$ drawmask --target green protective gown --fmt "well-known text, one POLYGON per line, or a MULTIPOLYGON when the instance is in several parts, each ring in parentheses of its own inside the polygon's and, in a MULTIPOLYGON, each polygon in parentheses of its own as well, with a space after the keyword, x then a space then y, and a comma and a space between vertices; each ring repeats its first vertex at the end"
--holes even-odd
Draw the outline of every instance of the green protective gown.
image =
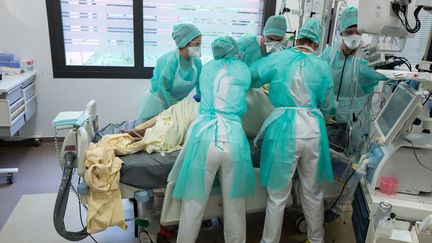
MULTIPOLYGON (((306 111, 310 114, 313 120, 318 121, 320 142, 319 147, 319 164, 317 181, 332 181, 333 175, 330 159, 329 147, 325 124, 324 115, 334 115, 334 102, 333 83, 328 65, 313 54, 307 54, 294 48, 290 48, 261 59, 251 66, 252 76, 252 87, 259 87, 270 82, 269 96, 271 103, 275 108, 263 125, 255 141, 265 132, 264 139, 261 149, 261 184, 271 189, 283 189, 288 185, 291 168, 296 156, 296 114, 306 111)), ((298 128, 304 131, 311 128, 305 126, 298 128)))
POLYGON ((367 97, 373 92, 375 86, 382 80, 387 80, 387 77, 377 72, 368 66, 368 61, 357 56, 345 56, 340 49, 340 43, 335 43, 335 44, 325 49, 321 57, 321 58, 329 64, 333 76, 335 97, 337 102, 336 121, 346 123, 352 118, 352 114, 358 115, 359 112, 364 108, 367 97))
POLYGON ((213 143, 217 146, 218 142, 228 142, 233 164, 233 183, 230 192, 230 198, 243 198, 254 194, 255 188, 255 179, 250 154, 250 147, 241 125, 241 115, 246 112, 246 95, 250 87, 251 78, 249 69, 244 63, 230 56, 229 58, 214 60, 204 66, 200 79, 201 99, 199 111, 199 116, 189 130, 187 141, 176 162, 177 169, 173 168, 168 179, 170 181, 177 181, 173 194, 174 198, 189 200, 204 200, 206 195, 204 185, 205 178, 206 156, 209 145, 213 143))
POLYGON ((179 54, 178 49, 165 54, 159 58, 153 72, 153 76, 151 79, 151 89, 144 95, 138 115, 139 120, 144 121, 156 115, 184 98, 195 88, 198 95, 199 93, 198 78, 200 74, 202 66, 201 61, 199 58, 192 56, 187 60, 179 54))
POLYGON ((171 93, 171 90, 177 74, 185 81, 190 81, 195 83, 196 91, 199 95, 198 78, 201 71, 202 66, 201 61, 198 57, 190 56, 190 60, 187 60, 179 54, 179 50, 175 50, 164 55, 157 60, 156 66, 153 72, 153 76, 151 79, 151 87, 152 92, 161 92, 163 96, 168 108, 173 104, 170 98, 173 98, 177 102, 185 97, 175 95, 171 93))
POLYGON ((258 42, 258 39, 263 37, 251 36, 245 36, 238 40, 238 45, 240 49, 240 52, 242 56, 242 61, 248 65, 249 66, 254 62, 263 57, 267 56, 267 53, 263 50, 261 48, 258 42))

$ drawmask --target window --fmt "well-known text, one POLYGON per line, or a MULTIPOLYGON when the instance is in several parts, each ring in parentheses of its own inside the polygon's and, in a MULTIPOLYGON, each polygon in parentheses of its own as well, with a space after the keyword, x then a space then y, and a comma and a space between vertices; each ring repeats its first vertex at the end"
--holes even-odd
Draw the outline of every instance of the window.
POLYGON ((134 32, 133 25, 133 0, 105 0, 93 1, 67 0, 61 2, 64 43, 66 59, 66 65, 81 66, 134 66, 133 43, 134 32))
POLYGON ((213 0, 207 1, 199 0, 66 0, 46 0, 50 33, 54 78, 150 78, 158 57, 176 48, 175 44, 171 37, 172 27, 177 23, 187 22, 195 24, 201 31, 203 35, 202 58, 203 63, 212 59, 211 50, 211 42, 220 35, 230 35, 237 39, 247 34, 260 34, 263 27, 263 20, 274 14, 276 0, 213 0))

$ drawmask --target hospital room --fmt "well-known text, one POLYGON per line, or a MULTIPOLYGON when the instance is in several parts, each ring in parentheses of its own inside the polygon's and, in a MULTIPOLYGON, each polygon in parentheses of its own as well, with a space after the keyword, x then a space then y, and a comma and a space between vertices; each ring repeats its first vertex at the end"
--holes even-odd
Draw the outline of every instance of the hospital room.
POLYGON ((375 243, 431 243, 432 236, 432 0, 42 0, 0 0, 0 243, 63 242, 110 243, 375 243))

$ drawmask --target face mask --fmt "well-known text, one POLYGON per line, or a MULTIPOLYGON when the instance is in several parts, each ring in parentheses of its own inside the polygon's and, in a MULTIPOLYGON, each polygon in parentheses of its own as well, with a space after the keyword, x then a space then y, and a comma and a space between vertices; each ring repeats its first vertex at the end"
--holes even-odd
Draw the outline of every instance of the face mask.
POLYGON ((266 52, 269 53, 271 53, 279 51, 283 49, 281 43, 277 41, 268 41, 270 42, 265 42, 264 44, 266 48, 266 52))
POLYGON ((343 36, 341 37, 344 43, 348 48, 352 50, 355 49, 360 46, 361 40, 361 36, 359 35, 351 35, 349 36, 343 36))
POLYGON ((188 52, 190 56, 201 57, 201 47, 197 47, 199 46, 195 47, 188 47, 188 52))

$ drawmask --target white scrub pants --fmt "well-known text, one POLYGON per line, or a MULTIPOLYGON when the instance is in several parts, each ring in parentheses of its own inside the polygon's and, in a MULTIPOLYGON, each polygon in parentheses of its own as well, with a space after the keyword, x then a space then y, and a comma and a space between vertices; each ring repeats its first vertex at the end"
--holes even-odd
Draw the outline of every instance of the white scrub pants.
POLYGON ((233 171, 230 152, 229 151, 229 143, 219 142, 219 144, 224 150, 223 152, 211 143, 208 150, 207 155, 205 175, 205 191, 207 195, 205 201, 195 200, 183 200, 182 204, 178 234, 177 239, 177 243, 191 243, 195 242, 199 233, 207 202, 212 186, 216 174, 219 169, 219 178, 221 185, 223 200, 223 209, 224 237, 226 243, 242 243, 246 242, 246 226, 245 203, 245 199, 230 199, 229 194, 232 183, 233 171))
POLYGON ((311 138, 309 139, 296 139, 296 159, 293 164, 288 185, 285 189, 279 190, 272 190, 267 187, 268 196, 265 221, 261 243, 278 243, 281 236, 284 212, 292 187, 292 179, 297 167, 300 182, 300 195, 303 211, 307 224, 307 236, 309 241, 313 243, 324 243, 324 230, 323 226, 324 220, 324 206, 322 185, 316 182, 316 178, 318 166, 319 149, 319 138, 311 138))

